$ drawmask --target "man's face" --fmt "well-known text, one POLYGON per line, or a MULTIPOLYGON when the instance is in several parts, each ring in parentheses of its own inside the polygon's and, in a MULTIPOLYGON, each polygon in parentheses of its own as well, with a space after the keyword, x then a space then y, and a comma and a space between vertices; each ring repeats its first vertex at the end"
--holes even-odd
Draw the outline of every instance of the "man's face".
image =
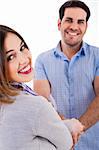
POLYGON ((82 39, 85 33, 87 28, 87 24, 86 19, 87 14, 83 9, 76 7, 74 8, 66 8, 64 14, 64 16, 62 20, 59 19, 58 22, 58 29, 60 30, 62 38, 62 43, 63 41, 66 45, 70 46, 73 46, 80 45, 82 41, 82 39))

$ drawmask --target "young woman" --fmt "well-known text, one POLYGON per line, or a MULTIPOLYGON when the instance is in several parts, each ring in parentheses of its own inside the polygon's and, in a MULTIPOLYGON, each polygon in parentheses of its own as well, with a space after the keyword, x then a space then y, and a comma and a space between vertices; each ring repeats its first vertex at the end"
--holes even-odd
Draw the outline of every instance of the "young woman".
POLYGON ((69 129, 66 127, 66 120, 65 124, 60 118, 57 113, 49 102, 43 97, 39 96, 35 93, 27 86, 23 83, 29 81, 33 79, 33 74, 32 61, 31 54, 27 45, 21 35, 12 29, 4 25, 0 25, 0 150, 57 150, 68 150, 72 148, 73 142, 71 134, 69 130, 74 134, 75 130, 71 128, 76 125, 76 126, 81 134, 83 128, 79 121, 72 119, 68 122, 67 120, 67 125, 69 129))

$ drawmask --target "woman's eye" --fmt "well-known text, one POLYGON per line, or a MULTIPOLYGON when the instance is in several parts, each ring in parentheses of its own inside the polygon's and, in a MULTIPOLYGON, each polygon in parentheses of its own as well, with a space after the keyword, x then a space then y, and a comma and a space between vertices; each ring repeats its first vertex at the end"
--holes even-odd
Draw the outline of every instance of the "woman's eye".
POLYGON ((11 55, 7 57, 7 61, 9 61, 13 59, 14 57, 14 55, 11 55))
POLYGON ((21 46, 20 51, 22 51, 26 48, 25 44, 21 46))

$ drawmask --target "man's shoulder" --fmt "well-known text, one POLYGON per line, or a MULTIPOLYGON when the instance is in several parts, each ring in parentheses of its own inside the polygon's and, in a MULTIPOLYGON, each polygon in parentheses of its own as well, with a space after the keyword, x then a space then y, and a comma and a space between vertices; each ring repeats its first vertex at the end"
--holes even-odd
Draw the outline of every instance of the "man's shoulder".
POLYGON ((88 48, 92 50, 96 50, 97 51, 98 50, 99 52, 99 47, 97 46, 86 43, 84 43, 84 44, 87 50, 87 48, 88 48))
POLYGON ((43 52, 38 56, 47 56, 51 55, 54 51, 55 48, 53 48, 51 49, 43 52))
POLYGON ((38 60, 43 60, 50 59, 54 56, 54 52, 55 48, 53 48, 51 49, 46 51, 39 54, 37 58, 37 60, 40 59, 38 60))
POLYGON ((84 43, 84 48, 88 55, 89 54, 93 55, 93 54, 97 56, 99 56, 99 47, 97 47, 97 46, 86 43, 84 43))

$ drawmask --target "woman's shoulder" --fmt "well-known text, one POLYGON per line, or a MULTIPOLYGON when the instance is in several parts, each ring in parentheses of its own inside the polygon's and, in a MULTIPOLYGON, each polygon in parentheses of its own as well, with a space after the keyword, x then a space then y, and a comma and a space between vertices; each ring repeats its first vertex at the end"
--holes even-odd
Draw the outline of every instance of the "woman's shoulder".
POLYGON ((7 115, 7 116, 13 120, 17 120, 18 118, 22 118, 23 120, 23 115, 26 121, 27 121, 27 119, 32 121, 30 122, 35 122, 32 120, 36 120, 36 119, 39 114, 39 113, 42 109, 42 108, 46 107, 46 103, 48 103, 47 100, 40 96, 34 96, 30 94, 25 94, 22 92, 20 92, 20 94, 16 96, 12 97, 14 98, 14 102, 11 104, 3 105, 3 109, 6 111, 4 111, 7 115))
POLYGON ((22 93, 20 95, 16 96, 16 99, 14 103, 14 106, 13 106, 16 111, 18 112, 22 112, 22 114, 24 113, 29 116, 30 120, 32 118, 34 118, 34 121, 40 113, 42 111, 46 108, 48 110, 50 110, 50 106, 51 107, 49 103, 46 99, 41 96, 34 96, 30 94, 26 94, 22 93))
POLYGON ((39 107, 37 108, 42 107, 45 105, 48 105, 49 101, 48 103, 47 99, 44 98, 44 97, 36 95, 27 94, 23 92, 19 92, 21 93, 15 97, 15 101, 19 103, 21 103, 25 105, 33 105, 31 106, 35 107, 35 105, 39 107))

